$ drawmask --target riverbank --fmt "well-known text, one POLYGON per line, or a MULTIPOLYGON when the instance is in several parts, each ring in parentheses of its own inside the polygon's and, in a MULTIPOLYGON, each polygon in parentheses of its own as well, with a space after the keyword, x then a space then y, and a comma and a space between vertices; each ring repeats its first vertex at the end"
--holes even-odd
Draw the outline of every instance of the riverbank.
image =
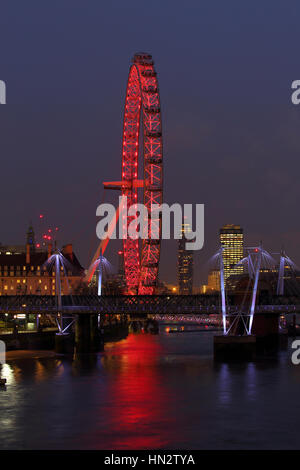
POLYGON ((57 355, 54 351, 42 350, 17 350, 13 351, 8 351, 6 354, 6 361, 9 362, 16 360, 23 359, 36 359, 49 358, 53 358, 57 356, 57 355))
MULTIPOLYGON (((58 331, 57 329, 47 329, 49 330, 37 331, 33 331, 13 333, 0 334, 0 340, 5 343, 7 352, 14 351, 29 351, 44 350, 55 351, 55 338, 58 331)), ((98 334, 102 336, 103 343, 118 341, 125 338, 128 334, 128 323, 115 323, 110 325, 106 325, 98 334)), ((72 332, 70 338, 72 349, 74 346, 74 335, 72 332)))

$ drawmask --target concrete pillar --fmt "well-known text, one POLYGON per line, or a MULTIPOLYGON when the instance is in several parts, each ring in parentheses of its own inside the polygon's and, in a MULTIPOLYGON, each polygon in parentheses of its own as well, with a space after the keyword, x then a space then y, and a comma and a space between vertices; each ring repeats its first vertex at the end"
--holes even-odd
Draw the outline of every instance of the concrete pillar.
POLYGON ((86 354, 96 352, 103 350, 103 343, 102 339, 101 334, 98 327, 98 320, 97 315, 91 314, 79 314, 76 319, 75 328, 75 354, 86 354))
POLYGON ((74 335, 71 333, 67 333, 63 334, 57 333, 55 336, 55 352, 59 354, 73 354, 74 350, 74 335))
POLYGON ((75 354, 87 353, 91 353, 91 334, 90 315, 86 314, 79 314, 76 319, 75 326, 75 354))
POLYGON ((256 337, 252 335, 250 336, 223 336, 214 336, 214 358, 217 360, 252 360, 255 358, 256 350, 256 337))
POLYGON ((98 315, 94 314, 90 316, 91 331, 91 348, 92 352, 96 352, 103 351, 104 348, 103 337, 101 334, 101 330, 99 329, 98 320, 98 315))

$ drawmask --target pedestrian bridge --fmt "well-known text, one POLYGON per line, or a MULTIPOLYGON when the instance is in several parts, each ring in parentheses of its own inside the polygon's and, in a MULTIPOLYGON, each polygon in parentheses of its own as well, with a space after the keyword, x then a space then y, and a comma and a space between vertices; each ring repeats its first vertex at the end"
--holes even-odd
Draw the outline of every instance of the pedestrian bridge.
MULTIPOLYGON (((116 296, 104 295, 100 296, 94 295, 85 295, 61 296, 61 307, 58 307, 57 296, 29 295, 17 296, 0 296, 0 314, 57 314, 58 312, 62 314, 109 314, 148 315, 167 314, 182 315, 186 314, 201 315, 214 315, 220 313, 220 299, 218 295, 142 295, 130 296, 124 295, 116 296)), ((300 298, 296 297, 273 296, 260 300, 255 309, 255 313, 300 313, 300 298)), ((228 301, 227 314, 234 314, 240 311, 239 301, 235 303, 234 296, 228 296, 228 301)))

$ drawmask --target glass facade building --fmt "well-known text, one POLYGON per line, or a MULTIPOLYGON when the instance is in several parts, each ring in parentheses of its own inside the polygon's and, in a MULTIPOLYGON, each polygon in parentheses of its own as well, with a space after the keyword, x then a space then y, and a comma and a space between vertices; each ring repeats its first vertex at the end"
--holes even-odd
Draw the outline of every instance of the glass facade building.
POLYGON ((244 255, 244 238, 243 229, 238 225, 224 225, 220 230, 220 245, 224 248, 223 252, 224 272, 225 283, 226 283, 226 279, 232 275, 242 274, 244 270, 243 266, 236 266, 243 257, 244 255))
POLYGON ((180 295, 184 294, 188 295, 193 293, 193 250, 187 250, 185 247, 187 240, 185 236, 186 233, 191 230, 190 225, 183 223, 181 230, 182 234, 182 238, 178 240, 178 248, 177 269, 179 292, 180 295))

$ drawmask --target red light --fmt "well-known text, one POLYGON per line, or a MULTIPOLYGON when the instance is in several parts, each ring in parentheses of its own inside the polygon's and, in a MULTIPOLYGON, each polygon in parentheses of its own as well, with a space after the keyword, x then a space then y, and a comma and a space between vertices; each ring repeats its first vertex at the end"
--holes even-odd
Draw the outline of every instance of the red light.
POLYGON ((36 245, 37 248, 40 248, 40 244, 38 242, 36 245))
MULTIPOLYGON (((162 146, 160 114, 160 101, 156 76, 154 69, 153 63, 148 65, 138 61, 135 65, 130 68, 126 97, 123 133, 122 168, 122 182, 126 184, 126 188, 122 190, 123 195, 127 195, 128 199, 137 204, 137 197, 134 180, 137 176, 138 158, 138 152, 135 151, 132 159, 132 146, 138 147, 139 137, 139 128, 140 114, 143 113, 144 120, 143 125, 144 131, 151 129, 154 122, 158 130, 157 136, 155 138, 155 148, 153 139, 155 134, 147 136, 147 144, 144 148, 144 159, 147 160, 154 153, 158 155, 162 155, 162 146), (137 89, 143 97, 150 108, 150 96, 144 95, 143 90, 148 89, 149 83, 149 77, 151 77, 151 83, 155 91, 152 97, 158 112, 154 119, 151 111, 147 107, 141 112, 141 96, 137 96, 137 89), (133 118, 129 113, 133 102, 135 105, 136 111, 133 118), (146 72, 145 76, 142 72, 146 72)), ((152 287, 157 277, 160 249, 160 245, 151 245, 147 248, 148 256, 142 256, 141 262, 139 262, 139 245, 129 240, 125 239, 123 243, 126 261, 125 264, 125 274, 127 283, 128 293, 148 294, 150 295, 154 293, 154 287, 152 287), (150 258, 153 265, 153 269, 148 269, 145 265, 150 258), (143 271, 144 276, 140 276, 143 271)), ((154 202, 160 203, 162 199, 162 192, 158 191, 155 196, 148 194, 146 198, 146 205, 149 209, 154 202)), ((162 179, 162 163, 158 162, 155 167, 157 171, 155 178, 158 186, 162 179)), ((149 165, 145 172, 144 180, 153 180, 153 165, 149 165)), ((123 230, 126 231, 126 224, 123 224, 123 230)))
POLYGON ((41 219, 45 216, 42 214, 40 214, 39 217, 41 219))

